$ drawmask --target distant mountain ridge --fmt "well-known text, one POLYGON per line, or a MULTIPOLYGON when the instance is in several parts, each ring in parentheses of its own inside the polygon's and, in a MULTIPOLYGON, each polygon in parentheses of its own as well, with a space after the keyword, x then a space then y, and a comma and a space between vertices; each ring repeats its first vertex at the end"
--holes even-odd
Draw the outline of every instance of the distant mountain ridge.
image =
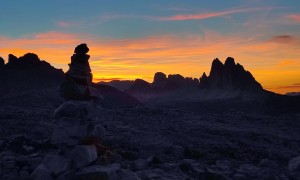
POLYGON ((134 81, 121 81, 101 82, 99 83, 110 85, 117 88, 122 86, 121 90, 132 93, 163 93, 177 90, 190 89, 195 89, 211 91, 236 91, 256 93, 260 93, 264 91, 264 90, 260 83, 256 81, 252 74, 249 71, 245 70, 243 66, 235 62, 234 58, 228 57, 224 64, 217 58, 213 60, 210 72, 208 77, 204 71, 202 76, 198 79, 197 78, 185 77, 179 74, 169 74, 168 76, 162 72, 155 73, 152 84, 142 79, 137 79, 134 81))
POLYGON ((202 76, 198 79, 194 78, 186 78, 179 74, 167 75, 161 72, 155 73, 152 84, 142 79, 138 79, 126 85, 131 84, 126 91, 127 92, 148 106, 153 106, 157 108, 177 108, 189 111, 193 111, 198 113, 238 111, 247 112, 269 113, 273 114, 280 113, 296 113, 300 112, 300 108, 296 105, 300 103, 300 96, 292 96, 280 95, 263 89, 260 83, 256 81, 254 77, 249 71, 245 70, 243 66, 235 61, 232 57, 228 57, 224 63, 224 64, 217 58, 212 61, 212 63, 209 75, 204 72, 202 76))
POLYGON ((106 82, 101 81, 97 83, 99 84, 108 85, 113 87, 122 91, 126 91, 131 87, 134 82, 134 80, 114 80, 106 82))
MULTIPOLYGON (((39 104, 35 101, 53 101, 62 100, 58 92, 60 84, 64 81, 65 75, 62 69, 57 69, 52 66, 47 62, 40 59, 36 54, 32 53, 28 53, 18 58, 10 53, 8 57, 8 61, 5 65, 4 59, 0 57, 0 92, 2 95, 0 98, 0 104, 2 100, 3 101, 15 103, 32 104, 39 104), (20 99, 14 99, 17 97, 23 97, 20 99), (48 99, 51 97, 53 99, 48 99)), ((102 102, 103 107, 109 108, 113 108, 134 107, 140 105, 140 102, 135 98, 124 92, 120 91, 113 87, 105 85, 100 85, 94 84, 93 86, 98 89, 101 94, 104 98, 102 102)))

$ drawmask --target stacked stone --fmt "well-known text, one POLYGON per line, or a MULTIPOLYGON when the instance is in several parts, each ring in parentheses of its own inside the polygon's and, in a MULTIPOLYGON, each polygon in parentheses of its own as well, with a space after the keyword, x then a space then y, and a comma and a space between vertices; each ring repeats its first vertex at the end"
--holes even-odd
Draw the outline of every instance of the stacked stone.
POLYGON ((89 49, 86 44, 79 44, 75 49, 74 53, 71 58, 71 62, 69 65, 69 71, 67 71, 66 75, 66 79, 68 80, 72 80, 79 84, 86 86, 90 86, 92 82, 92 75, 88 60, 89 60, 90 56, 87 54, 86 54, 89 50, 89 49))
POLYGON ((84 100, 101 98, 98 91, 92 87, 92 75, 90 66, 88 61, 90 57, 87 53, 88 53, 89 49, 86 44, 80 44, 75 48, 74 53, 71 58, 71 62, 69 65, 69 69, 66 73, 65 76, 65 80, 63 84, 61 85, 60 92, 62 96, 66 99, 71 100, 84 100))
POLYGON ((97 164, 98 152, 97 144, 85 143, 86 139, 95 138, 99 138, 105 135, 105 128, 101 125, 95 125, 93 121, 94 112, 99 111, 99 107, 95 106, 92 102, 76 101, 67 101, 55 110, 54 115, 56 118, 56 122, 53 134, 51 140, 51 144, 58 148, 55 150, 50 152, 45 156, 43 161, 34 171, 31 175, 33 179, 76 179, 74 178, 84 176, 78 173, 83 167, 97 164))

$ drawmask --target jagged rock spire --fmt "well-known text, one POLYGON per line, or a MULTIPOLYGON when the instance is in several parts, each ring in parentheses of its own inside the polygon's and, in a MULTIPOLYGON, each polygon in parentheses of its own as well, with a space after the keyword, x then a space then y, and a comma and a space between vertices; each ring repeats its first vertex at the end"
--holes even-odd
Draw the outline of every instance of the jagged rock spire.
POLYGON ((228 57, 225 62, 224 64, 217 58, 213 60, 211 69, 210 74, 207 78, 205 72, 200 79, 200 87, 206 89, 213 89, 232 90, 255 91, 259 91, 263 90, 262 86, 257 82, 250 72, 245 70, 243 66, 238 63, 236 65, 234 58, 230 57, 228 57))

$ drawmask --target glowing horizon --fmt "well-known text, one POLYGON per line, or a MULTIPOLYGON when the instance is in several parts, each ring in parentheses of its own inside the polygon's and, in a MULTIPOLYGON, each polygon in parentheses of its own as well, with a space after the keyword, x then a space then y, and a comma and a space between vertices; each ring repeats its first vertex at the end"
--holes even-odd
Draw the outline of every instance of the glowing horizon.
POLYGON ((13 54, 19 57, 29 52, 37 54, 41 59, 45 60, 55 67, 66 71, 75 47, 81 43, 87 43, 90 49, 90 63, 94 77, 94 81, 115 79, 124 80, 132 80, 139 78, 152 82, 154 73, 159 71, 167 74, 180 74, 186 77, 199 78, 204 71, 209 75, 212 59, 219 58, 223 63, 227 57, 233 57, 237 63, 242 64, 246 70, 250 71, 257 81, 266 89, 277 93, 300 92, 300 13, 300 2, 289 1, 281 2, 247 1, 239 0, 223 3, 190 0, 188 4, 177 0, 170 2, 144 2, 133 0, 129 6, 124 0, 117 3, 104 1, 92 1, 88 3, 80 1, 69 1, 75 6, 70 6, 67 1, 60 1, 42 2, 33 0, 21 6, 20 2, 8 1, 3 1, 4 12, 0 15, 0 19, 3 19, 0 36, 0 56, 7 60, 8 54, 13 54), (11 7, 19 13, 11 13, 11 7))

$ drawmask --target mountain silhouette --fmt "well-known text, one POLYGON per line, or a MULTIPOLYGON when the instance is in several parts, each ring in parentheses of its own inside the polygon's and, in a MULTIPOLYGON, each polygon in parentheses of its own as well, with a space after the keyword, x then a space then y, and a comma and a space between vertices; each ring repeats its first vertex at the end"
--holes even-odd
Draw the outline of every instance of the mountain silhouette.
MULTIPOLYGON (((37 101, 49 102, 53 101, 55 105, 60 103, 58 91, 60 85, 64 80, 65 75, 62 69, 56 69, 47 62, 42 60, 34 53, 28 53, 18 58, 10 53, 6 65, 4 59, 0 56, 0 93, 3 95, 0 99, 1 103, 16 104, 26 104, 34 106, 41 106, 37 101), (23 97, 20 99, 16 98, 18 97, 23 97)), ((97 88, 103 97, 103 106, 108 108, 131 107, 139 105, 140 103, 137 99, 124 92, 118 90, 110 86, 105 85, 91 84, 96 88, 97 88)))
POLYGON ((200 87, 204 89, 208 89, 235 90, 247 91, 258 92, 262 92, 263 88, 260 83, 258 83, 250 72, 245 70, 243 66, 238 63, 237 62, 237 65, 232 57, 228 57, 225 62, 224 64, 217 58, 213 60, 211 68, 210 74, 208 77, 204 72, 200 80, 200 87))
POLYGON ((113 81, 103 82, 105 81, 100 81, 99 84, 107 85, 115 88, 121 91, 126 91, 131 87, 134 82, 134 80, 111 80, 113 81))
POLYGON ((234 58, 228 57, 224 64, 217 58, 213 60, 209 76, 204 72, 200 79, 185 77, 179 74, 173 74, 167 75, 162 72, 155 73, 154 78, 152 83, 149 83, 143 80, 139 79, 135 80, 133 84, 128 88, 128 92, 135 93, 162 93, 179 90, 186 89, 195 89, 212 91, 216 90, 225 91, 234 91, 251 92, 255 92, 259 93, 264 91, 262 86, 258 83, 250 72, 245 70, 243 66, 238 63, 236 64, 234 58))
POLYGON ((186 78, 179 74, 171 74, 167 76, 163 73, 162 72, 158 72, 156 73, 155 73, 153 82, 151 83, 141 79, 136 79, 133 84, 129 87, 128 92, 133 93, 162 93, 167 93, 167 92, 179 90, 184 89, 194 88, 198 87, 199 83, 199 80, 195 78, 186 77, 186 78))
POLYGON ((168 82, 168 80, 166 74, 165 74, 161 72, 157 72, 156 74, 155 72, 154 79, 152 85, 153 89, 157 90, 155 91, 163 90, 168 82))
POLYGON ((115 88, 111 86, 97 83, 98 84, 94 84, 94 86, 100 93, 100 94, 104 97, 102 101, 102 106, 105 108, 130 108, 135 107, 141 105, 140 101, 137 100, 137 99, 130 95, 115 88))
MULTIPOLYGON (((151 105, 175 108, 185 108, 186 110, 200 112, 209 112, 228 111, 234 109, 238 109, 242 111, 252 111, 276 113, 289 113, 300 112, 298 105, 300 101, 300 96, 289 96, 281 95, 264 90, 262 86, 258 83, 250 72, 245 70, 242 65, 235 63, 234 59, 229 57, 224 64, 218 59, 213 60, 209 76, 204 72, 200 79, 186 78, 179 74, 173 74, 167 75, 161 72, 155 73, 153 82, 151 83, 141 79, 137 79, 134 81, 112 81, 118 86, 124 88, 121 90, 111 86, 100 83, 92 84, 103 96, 103 107, 110 108, 135 107, 141 105, 141 101, 145 105, 151 105)), ((39 59, 37 55, 32 53, 28 53, 18 58, 10 53, 6 65, 3 58, 0 58, 0 92, 2 96, 0 99, 1 103, 29 104, 33 106, 41 106, 39 102, 45 102, 43 105, 48 103, 59 104, 57 97, 59 96, 57 92, 59 86, 64 79, 64 72, 60 69, 55 68, 45 61, 39 59)))
POLYGON ((133 93, 147 93, 151 92, 151 84, 144 80, 140 79, 136 79, 129 89, 128 92, 133 93))
POLYGON ((52 66, 47 62, 40 59, 36 54, 32 53, 28 53, 18 58, 11 54, 8 57, 8 63, 6 64, 1 63, 0 80, 2 85, 0 87, 0 92, 12 93, 17 92, 23 92, 27 90, 34 90, 52 87, 57 85, 58 83, 62 82, 64 75, 63 71, 61 69, 57 69, 52 66))

